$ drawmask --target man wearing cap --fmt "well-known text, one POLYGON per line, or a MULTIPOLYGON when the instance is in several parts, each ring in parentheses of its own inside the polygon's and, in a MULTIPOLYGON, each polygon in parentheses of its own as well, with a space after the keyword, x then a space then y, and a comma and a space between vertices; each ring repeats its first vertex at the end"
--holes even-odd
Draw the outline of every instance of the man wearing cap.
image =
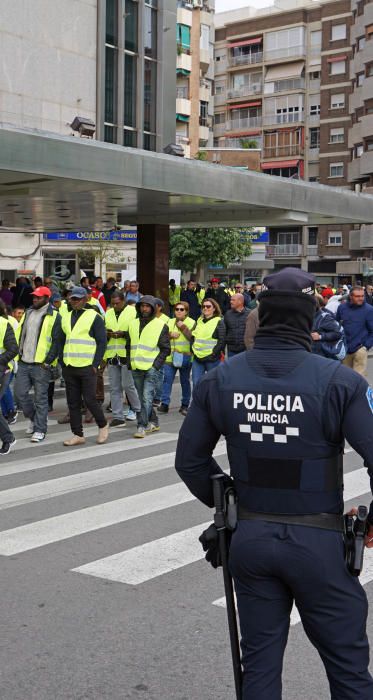
MULTIPOLYGON (((235 585, 240 622, 243 675, 243 700, 282 700, 281 673, 292 607, 295 600, 306 634, 324 662, 333 700, 372 700, 373 680, 368 670, 369 649, 366 631, 367 599, 359 580, 350 574, 345 563, 343 541, 343 472, 342 458, 344 439, 363 457, 373 486, 373 391, 364 379, 347 367, 311 353, 311 332, 315 309, 313 275, 293 268, 286 268, 265 278, 259 306, 259 328, 251 351, 239 354, 206 374, 194 391, 193 401, 180 432, 176 456, 176 470, 193 494, 209 507, 213 506, 211 475, 224 473, 211 455, 221 435, 226 437, 231 477, 225 476, 227 485, 234 485, 238 501, 238 523, 231 540, 229 564, 235 585)), ((366 545, 373 548, 373 502, 370 507, 366 545)), ((216 538, 208 541, 204 540, 210 557, 216 553, 216 538)))
POLYGON ((33 307, 27 310, 21 320, 21 327, 19 331, 19 363, 14 388, 17 405, 22 408, 25 417, 31 421, 25 433, 31 436, 31 442, 38 443, 43 441, 47 432, 48 400, 48 389, 51 378, 51 366, 58 356, 61 319, 57 310, 50 302, 52 294, 48 287, 41 286, 32 291, 33 307), (31 388, 34 393, 30 395, 31 388))
POLYGON ((106 335, 105 324, 99 313, 87 304, 87 288, 75 286, 72 290, 68 303, 68 312, 63 315, 61 337, 61 361, 66 388, 66 394, 69 411, 71 429, 73 434, 72 438, 65 440, 63 444, 68 447, 85 444, 81 414, 81 403, 83 398, 88 410, 93 416, 99 429, 97 443, 102 444, 106 442, 108 437, 108 426, 101 406, 96 398, 97 373, 106 349, 106 335))
POLYGON ((205 299, 209 298, 213 298, 219 305, 223 316, 230 307, 230 297, 226 292, 224 287, 219 286, 219 278, 211 278, 211 288, 206 290, 205 299))

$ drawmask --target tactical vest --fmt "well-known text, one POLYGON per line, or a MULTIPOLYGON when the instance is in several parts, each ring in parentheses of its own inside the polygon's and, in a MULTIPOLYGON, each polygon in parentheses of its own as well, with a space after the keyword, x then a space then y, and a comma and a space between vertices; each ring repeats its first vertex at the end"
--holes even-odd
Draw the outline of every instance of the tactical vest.
MULTIPOLYGON (((136 311, 135 306, 130 305, 123 308, 117 319, 115 310, 111 307, 106 314, 105 319, 105 325, 107 330, 111 330, 115 332, 122 331, 120 332, 128 331, 130 321, 136 317, 136 311)), ((115 356, 126 357, 126 340, 123 336, 122 338, 108 338, 107 347, 104 357, 105 360, 115 357, 115 356)))
MULTIPOLYGON (((180 329, 176 325, 177 319, 170 319, 167 324, 169 329, 169 333, 177 332, 180 334, 178 339, 170 339, 171 347, 171 354, 166 358, 166 363, 172 364, 172 353, 177 352, 182 353, 186 355, 191 355, 190 345, 190 341, 185 337, 180 329)), ((189 317, 187 317, 182 321, 191 331, 195 325, 195 321, 189 317)))
POLYGON ((194 340, 192 348, 194 354, 199 360, 209 356, 212 352, 217 343, 216 339, 212 337, 220 320, 220 317, 215 317, 205 322, 200 318, 198 319, 197 324, 193 332, 194 340))
POLYGON ((260 376, 250 365, 250 353, 242 353, 225 366, 221 366, 217 374, 219 396, 219 427, 226 436, 228 456, 240 503, 244 509, 253 512, 284 514, 343 513, 343 485, 342 442, 331 443, 324 432, 325 400, 328 387, 339 365, 334 361, 306 353, 304 361, 289 374, 276 378, 260 376))
POLYGON ((96 350, 96 340, 89 335, 92 326, 97 316, 97 312, 93 310, 87 309, 80 315, 73 328, 71 328, 71 319, 72 313, 71 311, 63 315, 62 320, 62 328, 65 334, 66 338, 63 355, 63 361, 65 365, 70 365, 76 367, 83 367, 92 365, 96 350))
POLYGON ((169 287, 169 302, 171 306, 173 306, 180 301, 181 287, 178 285, 176 285, 174 290, 173 291, 171 287, 169 287))
POLYGON ((151 368, 155 359, 159 353, 158 341, 165 324, 163 320, 159 318, 154 318, 146 324, 140 335, 140 319, 137 318, 129 323, 129 332, 131 343, 131 365, 132 369, 147 370, 151 368))
MULTIPOLYGON (((8 325, 8 319, 4 317, 0 317, 0 355, 4 354, 5 350, 4 343, 5 336, 8 325)), ((7 366, 11 369, 15 368, 14 367, 14 360, 11 360, 7 366)))

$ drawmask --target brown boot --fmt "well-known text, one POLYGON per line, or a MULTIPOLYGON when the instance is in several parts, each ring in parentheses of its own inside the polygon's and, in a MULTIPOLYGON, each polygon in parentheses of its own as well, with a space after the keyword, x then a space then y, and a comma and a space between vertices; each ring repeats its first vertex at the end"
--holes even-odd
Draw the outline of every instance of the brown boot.
POLYGON ((96 439, 97 444, 105 444, 108 438, 109 430, 108 424, 104 427, 99 429, 97 440, 96 439))
POLYGON ((63 444, 65 446, 75 446, 85 444, 86 441, 84 436, 73 435, 73 437, 64 441, 63 444))

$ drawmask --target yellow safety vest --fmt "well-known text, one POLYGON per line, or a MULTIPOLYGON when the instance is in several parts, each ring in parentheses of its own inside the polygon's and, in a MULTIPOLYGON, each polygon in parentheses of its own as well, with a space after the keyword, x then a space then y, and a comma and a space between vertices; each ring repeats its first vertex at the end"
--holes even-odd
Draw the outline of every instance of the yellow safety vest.
POLYGON ((146 324, 140 335, 140 319, 136 318, 129 323, 129 332, 131 344, 131 369, 146 370, 150 369, 159 353, 158 341, 165 324, 161 318, 154 318, 146 324))
POLYGON ((173 306, 180 301, 181 287, 178 285, 176 285, 174 290, 173 291, 171 287, 169 287, 169 303, 172 307, 173 306))
MULTIPOLYGON (((0 355, 4 354, 5 350, 4 343, 5 336, 8 325, 8 319, 4 317, 0 317, 0 355)), ((7 366, 11 369, 13 369, 15 364, 14 360, 11 360, 8 364, 7 366)))
MULTIPOLYGON (((167 324, 169 329, 170 333, 176 332, 180 333, 179 338, 175 339, 170 339, 171 345, 171 354, 166 358, 166 363, 172 364, 172 352, 178 352, 187 355, 191 355, 190 345, 190 341, 186 338, 182 332, 176 325, 177 319, 170 319, 167 324)), ((192 318, 186 317, 182 322, 191 330, 194 328, 195 322, 192 318)))
POLYGON ((61 305, 59 310, 58 310, 61 316, 61 317, 68 313, 69 311, 68 304, 66 300, 62 300, 61 305))
POLYGON ((171 318, 164 313, 163 313, 158 317, 163 320, 164 324, 167 325, 170 319, 171 318))
POLYGON ((194 337, 194 340, 192 348, 194 354, 197 358, 202 359, 210 355, 217 343, 217 340, 212 337, 220 320, 220 317, 215 317, 204 323, 203 318, 199 318, 196 326, 192 333, 194 337))
MULTIPOLYGON (((12 327, 16 338, 17 344, 19 344, 19 338, 21 327, 21 323, 18 323, 16 319, 12 316, 8 316, 7 318, 8 322, 12 327)), ((16 370, 16 364, 19 358, 19 357, 18 353, 17 355, 13 360, 13 368, 15 372, 16 370)))
MULTIPOLYGON (((34 363, 43 363, 45 360, 51 347, 52 341, 52 330, 57 318, 58 312, 55 308, 51 314, 47 313, 43 318, 40 332, 34 358, 34 363)), ((18 343, 20 343, 24 322, 27 314, 24 314, 16 330, 16 339, 18 343)), ((57 357, 52 364, 57 364, 57 357)))
POLYGON ((201 305, 206 293, 206 291, 205 289, 201 289, 198 293, 197 291, 197 298, 199 305, 201 305))
MULTIPOLYGON (((110 308, 106 314, 105 319, 105 325, 107 330, 111 330, 115 332, 121 331, 122 332, 128 331, 130 322, 136 317, 136 308, 132 305, 127 305, 121 312, 117 318, 114 308, 110 308)), ((115 357, 115 356, 126 357, 126 339, 123 337, 119 338, 112 338, 108 339, 107 348, 104 357, 105 360, 115 357)))
POLYGON ((65 334, 66 338, 63 355, 64 364, 76 367, 83 367, 92 365, 96 350, 96 340, 89 335, 92 326, 97 316, 97 312, 89 309, 84 309, 84 313, 80 315, 73 328, 71 328, 71 311, 63 315, 62 320, 62 328, 65 334))

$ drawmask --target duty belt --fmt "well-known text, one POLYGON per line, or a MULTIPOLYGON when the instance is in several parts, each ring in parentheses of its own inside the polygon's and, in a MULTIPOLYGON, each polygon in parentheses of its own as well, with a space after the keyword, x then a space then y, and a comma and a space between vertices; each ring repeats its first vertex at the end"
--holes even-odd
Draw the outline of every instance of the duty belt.
POLYGON ((344 532, 344 520, 343 515, 324 513, 300 515, 264 513, 250 512, 238 505, 238 520, 260 520, 270 522, 287 524, 292 525, 299 525, 307 527, 312 527, 327 530, 332 530, 340 532, 344 532))

